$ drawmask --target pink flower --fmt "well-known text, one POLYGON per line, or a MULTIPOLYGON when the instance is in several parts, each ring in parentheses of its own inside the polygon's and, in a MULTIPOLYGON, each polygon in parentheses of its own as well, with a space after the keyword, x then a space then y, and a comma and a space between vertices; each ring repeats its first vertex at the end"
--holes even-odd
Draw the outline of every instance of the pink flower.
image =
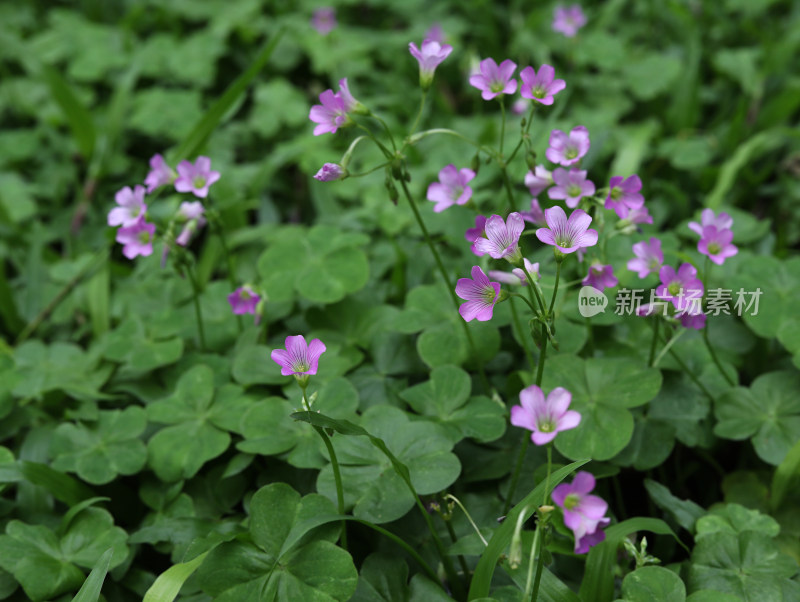
POLYGON ((728 214, 724 212, 720 212, 717 216, 712 209, 704 209, 701 214, 701 223, 691 222, 687 226, 694 232, 701 236, 703 235, 703 229, 707 226, 713 226, 720 230, 731 229, 733 224, 733 218, 728 214))
POLYGON ((683 263, 676 272, 671 266, 663 266, 658 273, 662 284, 656 288, 656 294, 660 299, 670 300, 678 311, 695 315, 702 312, 700 304, 704 290, 703 282, 697 278, 697 269, 689 263, 683 263))
POLYGON ((475 221, 475 227, 467 229, 465 233, 465 237, 467 241, 471 242, 475 242, 477 239, 485 236, 485 225, 487 220, 483 215, 477 215, 475 221))
MULTIPOLYGON (((489 270, 488 276, 504 284, 528 286, 527 277, 523 268, 515 268, 509 273, 497 270, 489 270)), ((527 258, 523 258, 524 267, 533 279, 540 280, 539 263, 531 263, 527 258)))
POLYGON ((325 163, 323 166, 313 177, 320 182, 326 182, 338 180, 342 178, 344 174, 344 170, 340 165, 332 163, 325 163))
POLYGON ((428 29, 424 36, 423 40, 429 40, 437 42, 440 44, 444 44, 445 40, 445 35, 443 30, 440 24, 435 23, 428 29))
POLYGON ((148 194, 163 185, 172 184, 175 175, 171 168, 167 165, 161 154, 156 154, 151 158, 149 163, 151 168, 146 177, 144 183, 147 187, 148 194))
POLYGON ((527 108, 529 104, 526 100, 522 99, 518 99, 511 105, 511 112, 515 115, 523 115, 527 108))
POLYGON ((530 211, 524 211, 520 213, 524 220, 538 226, 546 226, 546 219, 537 199, 533 198, 531 201, 531 207, 530 211))
POLYGON ((238 315, 243 314, 256 314, 257 306, 261 298, 249 285, 243 285, 235 290, 233 293, 229 294, 227 298, 233 313, 238 315))
POLYGON ((322 93, 319 97, 321 104, 312 106, 309 115, 310 120, 318 124, 312 133, 316 136, 326 133, 335 133, 339 127, 343 127, 349 124, 350 120, 347 114, 348 110, 345 101, 339 93, 334 93, 330 88, 322 93))
POLYGON ((443 45, 436 41, 429 39, 425 39, 420 50, 415 43, 409 43, 409 50, 413 57, 419 61, 420 82, 423 89, 427 89, 430 85, 433 79, 436 67, 449 56, 453 49, 451 45, 443 45))
POLYGON ((529 171, 525 176, 524 183, 529 188, 531 196, 536 197, 543 191, 553 184, 553 180, 552 173, 546 169, 543 165, 537 165, 533 171, 529 171))
POLYGON ((506 222, 500 215, 493 215, 486 221, 485 228, 486 238, 479 238, 473 243, 472 248, 475 254, 487 254, 496 259, 504 258, 513 263, 521 259, 521 253, 519 249, 518 242, 521 234, 524 229, 524 221, 519 213, 515 212, 509 215, 506 222))
POLYGON ((558 432, 576 428, 581 420, 581 415, 576 411, 568 410, 571 400, 571 393, 562 387, 557 387, 550 392, 546 399, 540 387, 532 385, 520 391, 520 405, 512 406, 510 420, 512 425, 527 429, 532 431, 531 439, 535 445, 544 445, 552 441, 556 436, 558 432))
POLYGON ((590 143, 589 134, 587 128, 583 126, 577 126, 570 131, 569 136, 560 130, 552 130, 549 140, 549 146, 545 153, 548 160, 563 166, 569 166, 575 164, 586 154, 590 147, 590 143))
POLYGON ((692 329, 701 330, 705 327, 706 319, 706 315, 703 313, 688 314, 690 313, 684 313, 680 314, 676 314, 684 328, 688 328, 692 329))
POLYGON ((181 161, 177 166, 178 176, 174 183, 176 191, 181 192, 191 192, 196 196, 200 198, 206 198, 208 194, 208 188, 220 178, 220 173, 216 171, 211 171, 211 159, 204 156, 198 156, 194 164, 186 160, 181 161))
POLYGON ((336 28, 337 24, 335 13, 335 9, 331 7, 322 7, 314 11, 311 21, 312 27, 324 36, 326 35, 336 28))
POLYGON ((319 359, 322 353, 326 351, 326 346, 318 339, 313 339, 309 345, 301 334, 294 336, 287 336, 285 340, 285 349, 276 349, 271 352, 271 359, 281 366, 281 374, 285 376, 291 375, 298 376, 315 375, 317 372, 319 359))
POLYGON ((644 223, 649 224, 653 224, 653 219, 645 206, 635 209, 630 209, 626 206, 621 204, 616 204, 614 210, 618 217, 624 222, 626 221, 630 224, 639 224, 644 223))
POLYGON ((563 483, 554 488, 551 499, 563 510, 564 524, 573 531, 575 542, 575 553, 580 554, 588 552, 589 548, 605 539, 605 534, 600 528, 609 524, 610 520, 605 514, 609 505, 599 497, 588 494, 595 488, 595 479, 593 475, 581 470, 570 484, 563 483))
POLYGON ((595 191, 595 185, 590 181, 586 179, 587 171, 583 170, 574 169, 567 170, 562 168, 558 168, 553 171, 553 180, 556 185, 548 190, 548 195, 551 199, 558 200, 564 200, 569 208, 576 208, 581 198, 593 195, 595 191))
POLYGON ((633 244, 632 248, 635 258, 628 261, 627 266, 629 270, 638 273, 639 278, 644 278, 652 272, 658 271, 662 265, 664 260, 663 253, 661 247, 661 241, 655 237, 651 237, 648 242, 643 241, 633 244))
POLYGON ((595 246, 599 237, 596 231, 588 228, 592 219, 586 212, 580 209, 574 210, 568 220, 564 211, 561 207, 556 206, 545 210, 545 217, 548 228, 541 228, 536 231, 537 238, 543 243, 554 246, 563 253, 571 253, 581 248, 595 246))
POLYGON ((145 222, 143 214, 134 224, 122 227, 117 230, 116 241, 124 246, 122 252, 127 259, 133 259, 138 256, 148 256, 152 254, 153 250, 153 241, 156 225, 145 222))
POLYGON ((368 114, 369 112, 364 105, 353 96, 349 90, 347 78, 342 78, 339 82, 339 90, 338 95, 342 100, 346 113, 368 114))
POLYGON ((698 243, 698 251, 703 254, 708 256, 716 265, 722 265, 726 258, 734 256, 738 253, 738 248, 732 244, 733 231, 729 229, 719 229, 711 224, 703 228, 702 233, 702 237, 698 243))
POLYGON ((614 275, 612 265, 605 265, 597 263, 590 266, 588 274, 582 281, 582 286, 590 286, 602 292, 606 288, 612 288, 618 285, 618 280, 614 275))
POLYGON ((633 174, 626 179, 620 176, 615 176, 610 179, 610 191, 608 196, 605 201, 604 209, 614 209, 621 205, 629 209, 637 209, 642 207, 644 203, 644 198, 639 191, 642 189, 642 182, 638 175, 633 174))
POLYGON ((471 271, 472 279, 462 278, 458 280, 455 291, 458 296, 466 301, 459 308, 459 312, 463 319, 468 322, 474 319, 481 321, 489 321, 492 317, 494 307, 500 295, 500 284, 496 282, 491 282, 479 266, 474 266, 471 271))
POLYGON ((553 31, 559 32, 568 37, 574 37, 579 29, 586 24, 586 18, 580 6, 576 4, 567 8, 560 6, 556 7, 554 14, 554 19, 552 25, 553 31))
POLYGON ((427 191, 427 199, 435 203, 434 212, 440 212, 454 204, 463 205, 467 203, 472 195, 472 189, 467 185, 476 175, 474 171, 468 168, 457 169, 454 164, 448 164, 439 173, 439 182, 431 183, 427 191))
POLYGON ((193 233, 207 223, 204 217, 204 208, 201 202, 197 201, 195 202, 182 202, 178 211, 178 215, 180 219, 186 222, 181 232, 175 240, 178 245, 187 246, 193 233))
POLYGON ((470 76, 469 81, 470 85, 482 91, 482 98, 485 100, 490 100, 501 94, 512 94, 516 92, 518 83, 512 76, 516 68, 516 63, 507 58, 498 66, 493 59, 488 58, 480 61, 480 72, 470 76))
POLYGON ((115 201, 119 207, 112 208, 107 217, 107 222, 109 226, 132 226, 137 223, 147 210, 147 206, 144 202, 145 190, 142 186, 136 185, 133 190, 127 186, 118 191, 115 195, 115 201))
POLYGON ((554 100, 553 96, 564 89, 566 86, 565 81, 561 79, 554 79, 555 70, 552 66, 544 64, 540 68, 538 73, 530 66, 524 68, 520 73, 521 82, 520 93, 523 98, 531 99, 544 105, 552 105, 554 100))

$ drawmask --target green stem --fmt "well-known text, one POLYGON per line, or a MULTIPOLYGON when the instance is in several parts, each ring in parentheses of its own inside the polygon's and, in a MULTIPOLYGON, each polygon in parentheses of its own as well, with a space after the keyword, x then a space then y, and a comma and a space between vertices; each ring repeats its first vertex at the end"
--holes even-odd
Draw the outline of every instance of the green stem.
POLYGON ((513 300, 513 296, 518 296, 531 306, 527 299, 523 296, 516 293, 513 293, 509 301, 511 309, 513 323, 520 339, 531 370, 532 375, 535 371, 535 363, 528 342, 528 333, 523 332, 520 324, 518 315, 513 300))
POLYGON ((423 111, 427 95, 427 90, 423 90, 422 92, 419 109, 416 116, 409 133, 409 138, 415 132, 421 118, 423 111))
POLYGON ((436 134, 445 134, 457 137, 467 142, 478 149, 493 157, 497 156, 496 151, 473 140, 454 130, 443 128, 433 128, 408 137, 407 144, 412 145, 426 137, 436 134))
MULTIPOLYGON (((532 300, 530 300, 524 296, 518 293, 514 292, 509 292, 509 296, 513 298, 513 297, 517 297, 521 299, 529 306, 532 311, 535 316, 538 310, 533 304, 532 300)), ((512 308, 512 312, 514 311, 512 308)))
POLYGON ((704 342, 717 368, 720 373, 728 383, 732 387, 736 386, 736 382, 726 373, 709 339, 708 331, 709 325, 708 319, 705 326, 702 330, 704 342))
MULTIPOLYGON (((458 541, 450 520, 443 518, 448 532, 452 542, 454 544, 458 541)), ((469 577, 469 569, 466 563, 465 559, 463 555, 459 554, 458 556, 458 560, 465 578, 465 579, 469 577)))
POLYGON ((501 170, 503 178, 504 186, 507 195, 509 207, 509 211, 513 212, 516 210, 514 201, 513 192, 509 176, 508 176, 506 164, 501 159, 501 170))
POLYGON ((206 351, 206 344, 204 330, 201 307, 199 301, 200 289, 192 266, 187 266, 186 271, 193 290, 193 301, 198 329, 199 334, 200 346, 201 351, 206 351))
POLYGON ((365 520, 348 516, 345 520, 351 520, 362 524, 385 536, 394 542, 408 553, 419 565, 433 583, 440 584, 439 578, 434 570, 429 566, 418 552, 401 538, 380 526, 365 520))
MULTIPOLYGON (((225 233, 220 219, 218 213, 215 211, 209 215, 213 218, 214 230, 218 237, 225 256, 228 272, 228 278, 231 290, 235 290, 238 284, 236 278, 233 258, 230 252, 225 233)), ((236 315, 238 328, 240 333, 244 332, 244 327, 241 315, 236 315)))
POLYGON ((526 585, 523 599, 529 599, 533 590, 532 586, 534 561, 540 555, 540 541, 541 529, 537 526, 535 532, 530 554, 526 579, 526 585))
MULTIPOLYGON (((337 503, 338 513, 344 515, 344 501, 342 480, 338 460, 334 449, 332 443, 322 427, 314 426, 314 428, 322 438, 328 452, 331 462, 335 483, 337 495, 337 503)), ((348 549, 346 523, 342 520, 341 543, 342 548, 346 551, 348 549)), ((305 389, 302 394, 305 396, 305 389)))
POLYGON ((699 379, 688 367, 672 349, 670 349, 669 352, 672 357, 678 363, 681 368, 707 397, 708 397, 710 401, 714 402, 714 397, 703 384, 699 379))
POLYGON ((518 142, 515 148, 509 157, 506 163, 511 163, 519 149, 520 149, 528 135, 531 125, 533 117, 535 110, 535 103, 531 101, 531 105, 525 129, 518 142))
POLYGON ((557 294, 558 290, 559 283, 561 270, 561 262, 557 262, 557 270, 556 275, 555 284, 551 301, 548 312, 549 315, 552 315, 557 294))
MULTIPOLYGON (((540 515, 540 519, 537 525, 537 535, 540 535, 539 540, 539 546, 537 557, 537 568, 530 599, 533 602, 537 601, 543 567, 543 559, 542 548, 544 541, 545 518, 540 515)), ((552 465, 552 444, 547 444, 547 468, 544 493, 542 506, 546 505, 549 495, 549 482, 552 465)))
POLYGON ((379 147, 386 157, 387 159, 391 160, 393 156, 392 152, 382 143, 377 139, 371 130, 359 123, 356 123, 356 126, 366 132, 367 136, 379 147))
POLYGON ((363 177, 386 167, 392 163, 389 162, 385 162, 370 169, 364 172, 358 173, 357 174, 351 173, 347 173, 347 178, 354 178, 363 177))
POLYGON ((501 119, 501 128, 499 148, 499 154, 501 158, 503 154, 504 140, 506 121, 506 114, 504 104, 504 95, 500 95, 499 98, 502 118, 501 119))
POLYGON ((376 119, 383 127, 386 134, 391 144, 394 151, 396 152, 397 148, 395 142, 387 125, 382 118, 372 113, 372 117, 376 119))
POLYGON ((542 314, 545 314, 545 305, 543 297, 540 293, 537 281, 532 276, 528 271, 523 260, 521 267, 522 270, 526 276, 529 290, 528 292, 532 303, 534 303, 534 296, 542 314))
MULTIPOLYGON (((455 290, 444 266, 440 256, 433 243, 419 211, 409 191, 406 183, 404 179, 399 179, 401 186, 415 216, 417 222, 423 234, 425 240, 434 258, 440 272, 444 280, 456 311, 458 311, 460 304, 456 295, 455 290)), ((478 359, 477 349, 473 338, 466 322, 460 319, 459 322, 463 328, 472 352, 473 357, 478 361, 478 370, 485 392, 489 393, 490 387, 482 365, 478 359)))
POLYGON ((653 328, 653 334, 648 364, 648 366, 652 367, 654 366, 655 354, 657 347, 657 343, 659 339, 659 329, 660 321, 657 316, 653 328))

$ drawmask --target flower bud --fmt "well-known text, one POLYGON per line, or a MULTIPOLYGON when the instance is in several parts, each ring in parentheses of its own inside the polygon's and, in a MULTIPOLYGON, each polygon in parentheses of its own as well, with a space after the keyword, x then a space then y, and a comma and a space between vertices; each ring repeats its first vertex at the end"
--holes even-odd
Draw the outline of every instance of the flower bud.
POLYGON ((320 182, 326 182, 344 179, 347 175, 347 171, 341 165, 333 163, 325 163, 323 166, 313 177, 320 182))

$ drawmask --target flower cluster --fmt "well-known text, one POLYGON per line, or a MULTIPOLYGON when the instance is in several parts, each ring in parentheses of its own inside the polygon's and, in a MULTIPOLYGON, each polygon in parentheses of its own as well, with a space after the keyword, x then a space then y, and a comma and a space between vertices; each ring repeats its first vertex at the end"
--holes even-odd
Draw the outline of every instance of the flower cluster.
MULTIPOLYGON (((511 95, 517 91, 518 81, 512 77, 518 65, 509 59, 503 61, 498 65, 493 58, 486 58, 480 62, 478 70, 469 77, 469 84, 481 91, 481 95, 484 100, 491 100, 502 95, 511 95)), ((531 66, 527 66, 520 71, 521 84, 520 93, 522 97, 544 105, 552 105, 554 101, 554 95, 566 88, 565 80, 555 78, 555 71, 552 66, 545 64, 539 68, 538 72, 531 66)))
MULTIPOLYGON (((195 197, 206 198, 211 185, 220 178, 220 173, 211 169, 211 160, 207 157, 199 156, 194 163, 184 160, 177 165, 177 175, 159 153, 150 158, 150 170, 144 180, 145 186, 137 185, 132 189, 127 186, 118 191, 115 196, 116 206, 109 211, 107 221, 109 226, 118 227, 116 241, 123 245, 122 253, 128 259, 152 255, 156 229, 156 225, 146 221, 146 217, 148 206, 145 202, 145 196, 166 185, 173 185, 175 190, 182 193, 191 192, 195 197)), ((182 225, 181 233, 173 240, 178 245, 187 246, 193 234, 206 224, 205 210, 201 202, 182 202, 172 221, 182 225)))

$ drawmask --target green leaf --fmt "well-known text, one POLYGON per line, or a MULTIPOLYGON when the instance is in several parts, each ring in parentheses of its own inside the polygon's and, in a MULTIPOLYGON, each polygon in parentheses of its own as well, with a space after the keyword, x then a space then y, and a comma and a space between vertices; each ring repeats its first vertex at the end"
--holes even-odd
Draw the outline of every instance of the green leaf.
POLYGON ((184 347, 182 338, 176 337, 161 341, 147 333, 143 321, 139 318, 134 316, 127 319, 105 337, 104 357, 123 364, 122 373, 130 372, 137 373, 150 372, 158 368, 177 362, 183 354, 184 347))
POLYGON ((176 598, 185 582, 204 561, 209 552, 205 552, 188 561, 174 565, 168 569, 158 577, 145 594, 143 602, 171 602, 176 598))
POLYGON ((730 503, 713 508, 708 514, 698 519, 696 526, 697 532, 695 540, 699 541, 708 535, 722 532, 736 535, 748 531, 755 531, 773 537, 777 536, 780 531, 779 525, 772 517, 762 514, 756 510, 752 510, 735 503, 730 503))
POLYGON ((556 439, 556 449, 568 458, 589 457, 596 460, 607 460, 619 453, 629 442, 633 433, 633 417, 627 409, 646 403, 658 394, 661 384, 661 372, 655 369, 642 367, 639 363, 627 359, 593 358, 586 360, 570 355, 559 355, 549 359, 541 387, 547 392, 560 385, 572 393, 571 409, 581 413, 582 419, 578 427, 562 433, 556 439))
MULTIPOLYGON (((796 317, 795 303, 800 295, 800 258, 796 257, 782 261, 774 257, 761 255, 742 258, 740 265, 740 275, 733 285, 736 292, 741 289, 746 293, 757 293, 760 289, 762 293, 758 299, 758 312, 754 304, 748 309, 753 296, 745 293, 741 307, 743 320, 751 330, 761 337, 773 338, 778 335, 784 323, 796 317)), ((738 295, 734 292, 734 302, 738 301, 738 295)))
POLYGON ((790 483, 800 475, 800 439, 790 450, 784 459, 776 469, 773 475, 771 490, 770 503, 772 510, 778 509, 790 487, 790 483))
POLYGON ((98 602, 104 581, 113 555, 113 548, 109 548, 99 560, 97 564, 92 570, 81 588, 71 602, 98 602))
MULTIPOLYGON (((285 599, 290 600, 348 600, 356 588, 358 575, 349 554, 326 539, 299 539, 295 545, 285 546, 285 542, 295 527, 315 516, 334 512, 333 503, 321 496, 312 494, 301 499, 299 494, 286 484, 276 483, 260 488, 253 497, 250 506, 250 534, 253 542, 241 541, 223 543, 208 554, 199 575, 200 587, 219 602, 232 602, 285 599)), ((338 529, 338 525, 333 532, 326 526, 335 539, 338 529)))
POLYGON ((686 598, 686 588, 679 576, 666 568, 653 566, 646 566, 629 573, 624 579, 622 585, 622 597, 627 602, 651 602, 657 600, 661 602, 684 602, 686 598))
POLYGON ((56 69, 47 65, 42 65, 42 75, 49 88, 53 97, 64 113, 78 148, 86 161, 90 160, 94 150, 96 135, 94 123, 91 113, 78 98, 69 84, 56 69))
POLYGON ((689 500, 682 500, 674 496, 666 486, 649 479, 645 479, 644 484, 647 491, 654 503, 670 514, 680 526, 693 533, 698 519, 705 515, 706 511, 699 505, 689 500))
POLYGON ((738 387, 727 392, 720 397, 715 405, 715 412, 718 422, 713 430, 720 437, 737 440, 751 438, 755 451, 762 460, 774 465, 780 464, 800 437, 800 398, 795 394, 800 388, 800 373, 791 371, 764 373, 754 381, 749 389, 738 387))
POLYGON ((406 602, 408 595, 408 567, 402 558, 381 553, 373 553, 365 559, 360 572, 357 589, 350 602, 371 602, 378 600, 385 602, 406 602))
POLYGON ((94 497, 93 491, 77 480, 44 464, 22 460, 19 465, 19 472, 26 480, 36 485, 42 486, 57 499, 69 505, 77 505, 86 499, 94 497))

